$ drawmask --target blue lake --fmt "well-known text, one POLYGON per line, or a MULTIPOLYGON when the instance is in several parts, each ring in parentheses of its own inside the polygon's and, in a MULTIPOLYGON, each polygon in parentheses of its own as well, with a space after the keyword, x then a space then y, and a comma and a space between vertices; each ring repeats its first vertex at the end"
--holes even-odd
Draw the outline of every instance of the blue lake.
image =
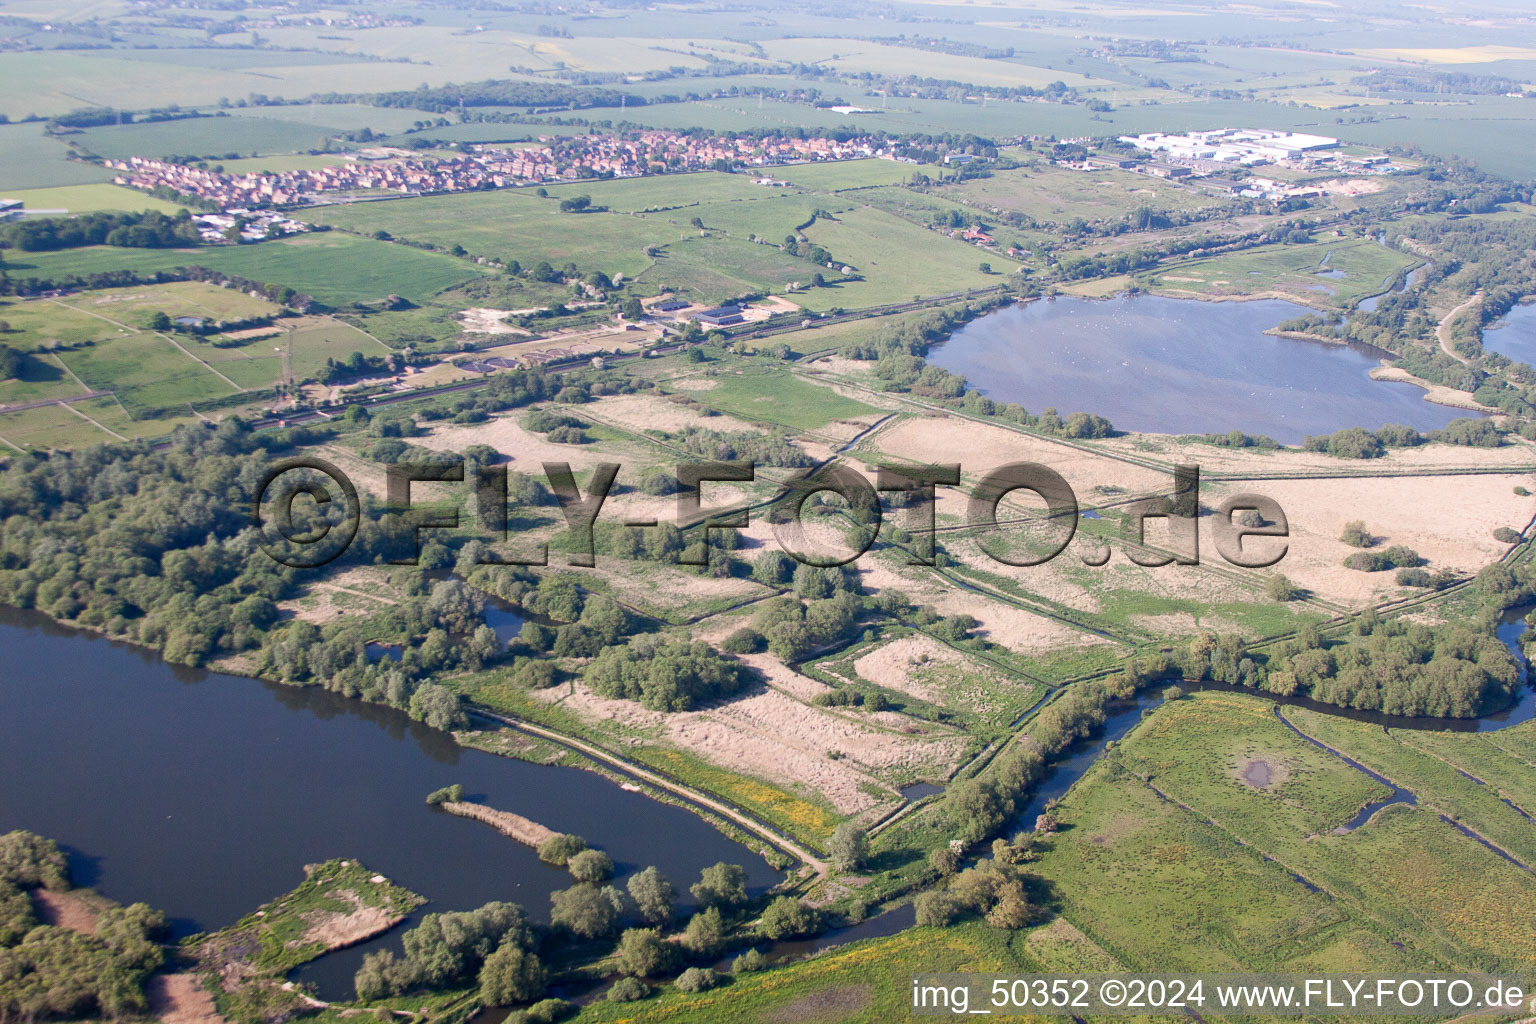
POLYGON ((1367 377, 1384 352, 1269 336, 1263 331, 1312 310, 1286 301, 1212 302, 1139 295, 1099 300, 1062 297, 1009 307, 974 321, 931 350, 927 361, 963 376, 995 401, 1019 403, 1034 414, 1053 406, 1061 415, 1080 410, 1106 416, 1121 430, 1180 434, 1240 431, 1270 436, 1285 444, 1299 444, 1305 436, 1357 425, 1371 429, 1395 422, 1430 431, 1469 413, 1428 403, 1413 385, 1375 381, 1367 377))
POLYGON ((1485 348, 1517 361, 1536 366, 1536 304, 1524 304, 1517 306, 1484 331, 1482 340, 1485 348))

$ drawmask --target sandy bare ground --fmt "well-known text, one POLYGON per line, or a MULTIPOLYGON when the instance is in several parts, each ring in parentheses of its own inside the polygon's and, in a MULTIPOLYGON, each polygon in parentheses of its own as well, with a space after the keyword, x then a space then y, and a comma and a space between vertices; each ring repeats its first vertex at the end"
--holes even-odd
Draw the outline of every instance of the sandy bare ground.
POLYGON ((705 391, 715 389, 718 385, 718 381, 710 377, 704 376, 689 376, 674 379, 667 382, 667 387, 677 390, 690 391, 705 391))
POLYGON ((1083 647, 1109 643, 1104 638, 1078 630, 1052 619, 957 588, 951 588, 932 604, 941 615, 969 614, 979 622, 976 633, 991 641, 1021 654, 1036 655, 1068 647, 1083 647))
POLYGON ((1372 370, 1369 375, 1373 380, 1392 381, 1414 384, 1425 391, 1424 400, 1433 403, 1445 406, 1487 413, 1498 413, 1500 410, 1475 401, 1470 393, 1430 382, 1418 377, 1399 367, 1379 367, 1372 370))
POLYGON ((383 933, 404 919, 404 915, 391 914, 387 909, 365 905, 355 893, 348 891, 335 894, 338 898, 349 899, 355 906, 349 913, 331 912, 317 912, 304 916, 308 926, 302 935, 290 943, 293 948, 321 942, 329 952, 350 946, 383 933))
MULTIPOLYGON (((611 444, 560 444, 547 441, 543 436, 524 429, 519 422, 522 411, 476 424, 439 426, 427 435, 410 439, 412 444, 435 451, 462 452, 472 444, 485 444, 508 457, 516 470, 542 476, 542 462, 568 462, 577 471, 600 462, 621 461, 630 453, 617 451, 611 444)), ((573 410, 575 415, 581 415, 579 410, 573 410)))
POLYGON ((1294 449, 1280 450, 1236 449, 1193 443, 1181 443, 1165 435, 1136 434, 1099 442, 1107 452, 1121 452, 1146 458, 1200 465, 1203 474, 1227 473, 1263 476, 1274 474, 1318 472, 1336 473, 1361 471, 1375 474, 1455 468, 1483 468, 1536 469, 1536 447, 1522 440, 1489 450, 1442 444, 1423 445, 1411 448, 1390 449, 1383 457, 1364 461, 1341 459, 1325 454, 1294 449))
POLYGON ((450 802, 441 803, 442 809, 449 813, 483 822, 505 835, 519 842, 536 849, 542 843, 558 833, 535 821, 514 813, 468 802, 450 802))
POLYGON ((33 891, 33 901, 39 920, 46 924, 85 934, 95 934, 100 911, 77 894, 69 892, 57 892, 39 888, 33 891))
POLYGON ((147 985, 152 1017, 167 1024, 226 1024, 225 1019, 218 1014, 212 994, 206 988, 198 975, 190 973, 154 975, 147 985))
MULTIPOLYGON (((1345 522, 1360 519, 1379 541, 1377 551, 1398 543, 1409 547, 1428 560, 1428 569, 1446 568, 1470 574, 1501 556, 1507 546, 1493 538, 1492 531, 1501 526, 1522 529, 1536 513, 1536 498, 1516 495, 1513 487, 1531 482, 1528 474, 1468 476, 1309 481, 1271 480, 1240 485, 1278 501, 1287 513, 1291 536, 1287 555, 1274 569, 1323 598, 1354 606, 1401 596, 1391 572, 1367 573, 1344 568, 1343 560, 1357 550, 1338 540, 1345 522)), ((1202 488, 1202 498, 1212 504, 1238 485, 1220 484, 1202 488)))
MULTIPOLYGON (((1090 501, 1095 488, 1101 485, 1117 486, 1135 493, 1152 492, 1171 485, 1169 475, 1053 442, 982 423, 950 416, 899 419, 860 443, 920 464, 960 463, 965 476, 974 480, 1001 466, 1014 462, 1036 462, 1047 466, 1065 477, 1082 503, 1090 501)), ((969 488, 941 488, 939 493, 965 491, 969 488)), ((947 501, 941 496, 938 508, 945 510, 947 501)))
MULTIPOLYGON (((641 735, 654 736, 728 770, 773 782, 793 792, 811 792, 824 798, 841 813, 853 815, 883 802, 866 790, 881 784, 875 773, 891 771, 943 778, 953 770, 963 749, 963 740, 949 736, 937 738, 903 735, 866 727, 851 719, 814 708, 772 688, 697 711, 667 714, 652 712, 628 701, 606 700, 577 682, 573 694, 560 701, 564 709, 590 719, 610 721, 637 735, 633 742, 642 743, 641 735), (841 755, 837 760, 827 756, 836 750, 841 755)), ((563 690, 545 691, 551 699, 559 699, 563 690)))
POLYGON ((750 424, 727 415, 706 415, 698 409, 656 394, 644 393, 640 394, 604 396, 596 402, 582 407, 583 412, 616 425, 637 431, 653 429, 679 433, 689 427, 719 432, 748 431, 757 432, 750 424))
POLYGON ((946 695, 942 687, 925 684, 916 677, 916 671, 929 666, 963 666, 966 671, 974 671, 984 679, 1000 683, 1000 673, 983 669, 962 654, 925 635, 903 637, 880 646, 854 661, 855 672, 863 678, 885 687, 903 692, 929 703, 942 706, 946 704, 946 695))
POLYGON ((463 310, 454 317, 460 322, 463 330, 470 333, 499 334, 511 334, 527 336, 530 332, 506 323, 505 318, 510 316, 530 314, 540 311, 541 307, 519 310, 503 310, 481 307, 476 307, 463 310))

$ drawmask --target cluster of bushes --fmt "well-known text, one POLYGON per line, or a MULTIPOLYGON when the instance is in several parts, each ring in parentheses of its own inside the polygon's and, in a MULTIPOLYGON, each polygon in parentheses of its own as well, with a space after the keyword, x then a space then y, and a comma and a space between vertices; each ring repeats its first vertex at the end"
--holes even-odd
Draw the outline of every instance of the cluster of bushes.
POLYGON ((606 647, 585 667, 583 674, 586 683, 595 693, 609 698, 633 700, 654 711, 683 711, 720 696, 734 693, 747 681, 743 668, 733 660, 722 656, 707 644, 642 636, 626 644, 606 647))
POLYGON ((1354 570, 1369 572, 1416 568, 1425 564, 1425 560, 1412 549, 1404 545, 1394 545, 1383 552, 1361 551, 1348 556, 1343 565, 1354 570))
POLYGON ((100 912, 92 935, 40 923, 34 914, 30 890, 68 891, 71 887, 68 860, 53 841, 20 830, 0 836, 0 1019, 33 1021, 120 1018, 145 1014, 149 1009, 144 982, 165 962, 162 942, 167 932, 165 916, 141 903, 126 907, 108 906, 100 912))
POLYGON ((473 978, 478 979, 483 997, 493 1005, 533 1000, 543 994, 548 977, 538 956, 538 935, 524 910, 514 903, 493 902, 473 911, 429 914, 403 937, 403 955, 385 951, 368 954, 354 979, 358 999, 369 1002, 423 989, 439 989, 459 985, 473 978))
POLYGON ((1280 444, 1272 438, 1265 435, 1249 435, 1236 429, 1225 434, 1209 433, 1198 436, 1198 440, 1209 445, 1232 448, 1256 448, 1269 450, 1279 449, 1280 444))
MULTIPOLYGON (((753 619, 751 628, 763 637, 768 651, 787 663, 802 660, 814 651, 852 636, 857 621, 864 609, 863 603, 849 587, 856 585, 856 579, 837 588, 828 596, 803 601, 796 597, 786 596, 763 602, 753 619)), ((844 577, 840 569, 821 570, 808 566, 801 566, 808 573, 837 572, 840 582, 844 577)))
POLYGON ((1355 634, 1329 646, 1315 628, 1304 629, 1301 636, 1270 654, 1261 688, 1283 696, 1304 691, 1314 699, 1339 706, 1397 715, 1469 718, 1507 703, 1520 683, 1519 670, 1505 646, 1491 631, 1471 622, 1432 627, 1398 620, 1378 621, 1369 612, 1358 621, 1355 634))
POLYGON ((1041 918, 1043 908, 1031 902, 1027 890, 1033 880, 1024 869, 1025 864, 1038 857, 1029 838, 1018 846, 1000 838, 992 843, 992 856, 957 874, 958 857, 947 848, 936 849, 929 862, 948 881, 943 885, 920 894, 915 901, 917 925, 946 926, 964 914, 975 914, 995 928, 1010 930, 1022 928, 1041 918))
POLYGON ((0 381, 21 377, 33 362, 31 355, 17 350, 5 345, 0 345, 0 381))
POLYGON ((703 459, 722 461, 745 460, 764 466, 789 468, 808 467, 814 464, 812 459, 801 450, 785 441, 783 437, 742 431, 720 432, 689 426, 681 432, 663 436, 668 441, 703 459))
MULTIPOLYGON (((1388 447, 1413 447, 1424 443, 1428 439, 1414 428, 1398 424, 1389 424, 1374 432, 1356 427, 1342 429, 1328 435, 1311 435, 1304 439, 1303 448, 1308 451, 1325 452, 1335 457, 1361 459, 1380 457, 1388 447)), ((1467 421, 1457 420, 1453 424, 1467 421)))
POLYGON ((523 418, 523 426, 530 431, 537 433, 544 433, 549 441, 557 443, 580 444, 588 443, 593 439, 584 432, 590 425, 585 421, 573 416, 559 413, 549 409, 536 409, 523 418))

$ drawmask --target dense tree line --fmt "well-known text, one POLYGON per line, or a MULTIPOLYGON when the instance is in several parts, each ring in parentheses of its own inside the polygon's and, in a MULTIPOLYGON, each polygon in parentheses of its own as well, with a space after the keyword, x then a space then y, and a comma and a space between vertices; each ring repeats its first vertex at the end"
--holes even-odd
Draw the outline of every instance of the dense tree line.
POLYGON ((0 1020, 73 1020, 126 1017, 148 1012, 145 980, 165 962, 160 942, 167 932, 164 916, 145 905, 107 906, 99 914, 92 935, 40 923, 34 914, 30 891, 41 888, 60 893, 71 889, 67 858, 52 841, 19 830, 0 837, 0 1020))
POLYGON ((26 251, 48 251, 94 245, 140 248, 162 248, 195 246, 202 243, 199 230, 186 210, 181 210, 172 216, 155 211, 133 212, 92 212, 69 217, 49 217, 27 218, 0 224, 0 247, 26 251))

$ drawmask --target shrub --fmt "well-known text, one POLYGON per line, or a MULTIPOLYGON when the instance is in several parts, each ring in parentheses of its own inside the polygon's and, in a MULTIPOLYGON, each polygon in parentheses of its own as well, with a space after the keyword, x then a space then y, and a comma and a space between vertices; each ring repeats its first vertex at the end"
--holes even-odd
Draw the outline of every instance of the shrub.
POLYGON ((608 1001, 623 1003, 637 1001, 647 997, 650 993, 650 987, 637 978, 627 976, 621 978, 611 986, 606 995, 608 1001))
POLYGON ((759 927, 761 933, 774 940, 805 936, 819 931, 821 927, 821 917, 818 911, 798 899, 788 896, 778 896, 763 913, 759 927))
POLYGON ((691 967, 682 973, 675 982, 676 987, 681 991, 687 993, 699 993, 715 987, 718 983, 718 977, 714 971, 708 968, 691 967))
POLYGON ((541 860, 551 865, 564 867, 573 856, 587 849, 586 841, 582 837, 571 834, 557 834, 543 841, 538 848, 538 854, 541 860))
POLYGON ((718 953, 724 945, 725 929, 724 922, 718 908, 709 907, 695 915, 690 919, 682 938, 682 945, 691 952, 702 957, 712 956, 718 953))
POLYGON ((1162 695, 1165 702, 1172 702, 1180 700, 1185 696, 1185 692, 1180 686, 1174 685, 1164 689, 1162 695))
POLYGON ((746 872, 741 866, 722 862, 717 863, 701 871, 701 880, 690 887, 692 896, 706 907, 731 907, 746 902, 746 872))
POLYGON ((1344 562, 1345 567, 1359 571, 1370 572, 1383 571, 1394 567, 1393 562, 1383 554, 1370 552, 1359 552, 1347 557, 1344 562))
POLYGON ((833 866, 840 871, 854 871, 864 866, 869 854, 868 838, 866 831, 851 820, 837 826, 831 838, 829 850, 833 866))
POLYGON ((568 858, 566 866, 570 873, 577 881, 594 883, 606 881, 612 877, 614 869, 613 863, 609 855, 601 851, 588 849, 575 854, 568 858))
POLYGON ((1375 539, 1366 528, 1365 524, 1359 520, 1347 522, 1341 534, 1340 541, 1353 547, 1366 548, 1370 547, 1375 543, 1375 539))
POLYGON ((1426 560, 1412 549, 1402 545, 1393 545, 1386 550, 1383 556, 1390 565, 1397 568, 1410 568, 1424 565, 1426 560))
POLYGON ((547 983, 547 973, 537 955, 524 949, 516 941, 504 941, 486 960, 479 975, 481 999, 484 1003, 494 1006, 531 1000, 543 994, 547 983))
POLYGON ((737 654, 760 653, 767 646, 763 635, 747 626, 732 633, 722 641, 721 646, 727 652, 737 654))
POLYGON ((583 938, 594 938, 610 934, 614 931, 623 909, 622 893, 610 886, 600 887, 590 883, 580 883, 568 889, 554 892, 550 896, 552 904, 551 923, 564 928, 583 938))
POLYGON ((947 877, 953 874, 959 869, 960 857, 956 852, 947 846, 940 846, 931 851, 928 859, 931 867, 942 877, 947 877))
MULTIPOLYGON (((562 999, 550 998, 541 1001, 521 1012, 521 1023, 526 1024, 555 1024, 574 1014, 577 1009, 575 1005, 562 999)), ((509 1016, 507 1024, 519 1024, 509 1016)))
POLYGON ((953 922, 960 909, 954 899, 946 892, 931 890, 919 894, 914 901, 916 916, 916 924, 922 926, 946 926, 953 922))
POLYGON ((651 924, 660 924, 669 920, 672 916, 677 894, 675 886, 653 865, 631 876, 627 884, 628 893, 643 918, 651 924))
POLYGON ((662 939, 658 929, 631 928, 625 930, 616 949, 616 957, 619 969, 622 973, 634 976, 648 976, 664 972, 670 965, 673 958, 673 948, 662 939))
POLYGON ((1283 574, 1276 574, 1268 579, 1265 586, 1266 594, 1272 601, 1287 602, 1297 599, 1300 595, 1300 589, 1283 574))
POLYGON ((1432 578, 1429 572, 1421 568, 1405 568, 1397 571, 1395 581, 1397 585, 1409 587, 1429 587, 1432 583, 1432 578))
POLYGON ((736 974, 757 972, 765 969, 768 965, 767 957, 754 947, 741 954, 732 961, 731 971, 736 974))
POLYGON ((460 784, 455 784, 433 791, 426 799, 427 805, 438 806, 444 803, 449 802, 458 803, 464 800, 464 787, 460 784))
POLYGON ((1511 544, 1519 542, 1522 535, 1518 532, 1511 528, 1506 526, 1501 526, 1493 531, 1494 538, 1502 543, 1511 544))

